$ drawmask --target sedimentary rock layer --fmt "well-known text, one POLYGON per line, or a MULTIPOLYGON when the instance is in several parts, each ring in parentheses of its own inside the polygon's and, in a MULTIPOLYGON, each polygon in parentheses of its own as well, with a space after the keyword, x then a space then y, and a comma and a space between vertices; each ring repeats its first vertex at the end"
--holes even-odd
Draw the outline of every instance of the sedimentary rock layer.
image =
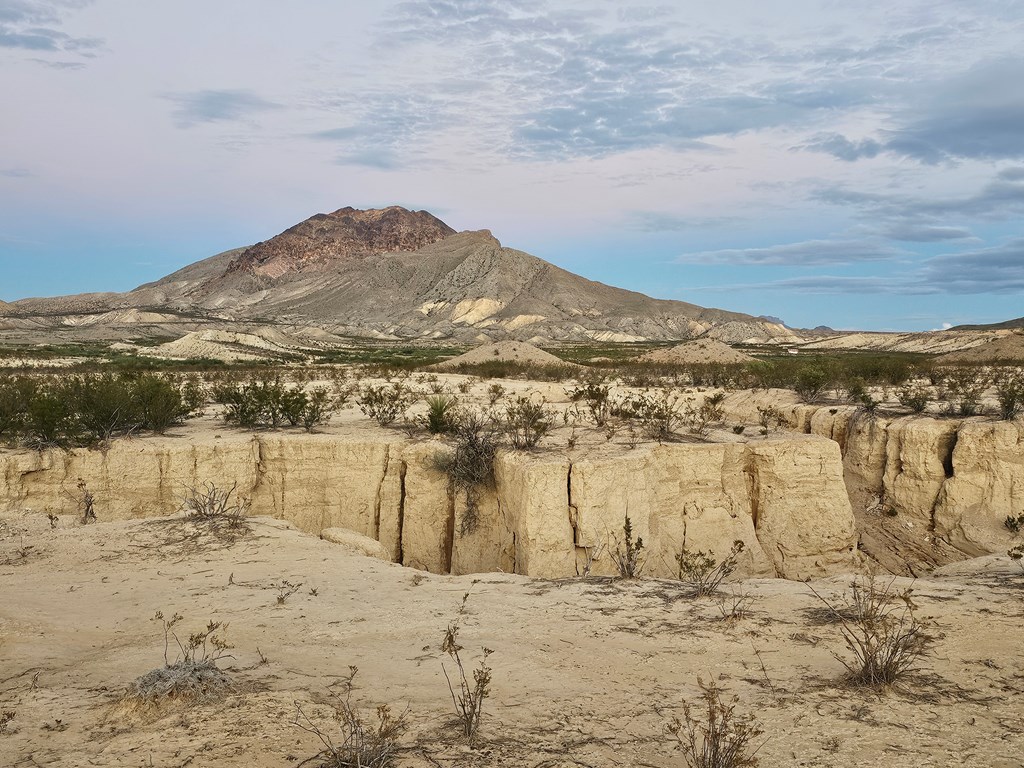
POLYGON ((463 494, 451 493, 446 478, 436 468, 436 456, 446 449, 441 441, 411 442, 383 432, 378 436, 239 434, 198 441, 161 438, 117 441, 106 450, 0 451, 0 512, 76 513, 82 482, 93 496, 100 521, 168 515, 179 509, 186 490, 211 481, 251 500, 251 513, 282 518, 313 534, 340 527, 380 542, 393 561, 437 573, 509 572, 549 578, 615 572, 612 554, 622 545, 623 522, 628 514, 636 536, 642 537, 648 575, 671 576, 677 573, 676 556, 682 547, 724 555, 737 539, 745 543, 741 564, 743 573, 798 578, 851 570, 857 563, 857 537, 837 443, 817 436, 790 435, 741 443, 671 444, 641 447, 617 457, 575 459, 559 452, 502 452, 495 462, 495 485, 481 493, 471 522, 463 494))

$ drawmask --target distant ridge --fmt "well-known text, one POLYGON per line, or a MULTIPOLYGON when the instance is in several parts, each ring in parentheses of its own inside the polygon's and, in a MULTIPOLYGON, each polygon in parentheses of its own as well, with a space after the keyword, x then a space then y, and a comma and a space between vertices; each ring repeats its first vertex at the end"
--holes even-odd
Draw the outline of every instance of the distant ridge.
POLYGON ((556 342, 624 342, 683 340, 705 335, 730 343, 790 343, 801 340, 793 331, 777 323, 743 314, 655 298, 585 279, 527 253, 505 247, 487 230, 458 233, 431 213, 394 206, 363 211, 349 207, 313 216, 262 243, 217 254, 124 294, 97 294, 18 301, 12 308, 26 322, 60 322, 63 329, 87 323, 92 337, 117 336, 116 328, 129 325, 124 309, 140 310, 138 317, 169 317, 148 332, 167 335, 172 320, 178 335, 210 326, 231 330, 239 323, 319 328, 333 335, 388 340, 450 340, 468 344, 505 340, 556 342), (110 319, 110 323, 73 318, 78 315, 110 319))

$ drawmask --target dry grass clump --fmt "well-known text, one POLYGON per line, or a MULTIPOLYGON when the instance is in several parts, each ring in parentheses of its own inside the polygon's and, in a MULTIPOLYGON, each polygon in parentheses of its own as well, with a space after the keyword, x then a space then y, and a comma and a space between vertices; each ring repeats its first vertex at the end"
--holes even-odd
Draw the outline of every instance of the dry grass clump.
POLYGON ((757 765, 756 755, 761 745, 755 746, 754 742, 763 732, 756 718, 752 715, 740 715, 735 712, 737 697, 725 698, 723 689, 713 680, 706 684, 698 678, 703 700, 703 717, 698 717, 690 703, 683 704, 684 716, 682 722, 676 717, 669 726, 669 732, 675 737, 689 768, 749 768, 757 765))
POLYGON ((623 534, 623 542, 616 541, 616 545, 612 558, 618 570, 620 578, 629 579, 639 578, 646 563, 646 558, 642 553, 644 546, 642 537, 637 537, 634 541, 631 521, 627 514, 624 519, 623 534))
POLYGON ((123 702, 142 707, 157 707, 169 701, 186 702, 208 701, 219 698, 232 688, 231 680, 217 665, 218 660, 227 656, 227 652, 231 647, 224 637, 228 626, 220 622, 209 621, 205 628, 192 634, 183 643, 174 629, 184 618, 176 613, 169 619, 161 612, 157 612, 153 620, 161 623, 164 635, 164 666, 150 671, 131 683, 123 698, 123 702), (172 639, 178 650, 175 661, 170 660, 172 639))
POLYGON ((338 743, 309 717, 297 703, 294 725, 316 736, 325 747, 322 751, 298 765, 320 768, 387 768, 392 765, 401 748, 399 742, 407 727, 407 711, 395 716, 387 704, 377 707, 373 718, 365 716, 352 703, 354 680, 358 672, 358 667, 350 665, 348 677, 343 681, 344 695, 334 694, 334 718, 341 736, 338 743))
POLYGON ((897 592, 893 587, 896 576, 884 584, 873 574, 862 580, 855 580, 851 586, 851 593, 845 605, 838 606, 828 601, 812 588, 813 592, 836 621, 850 656, 834 655, 847 669, 846 681, 850 684, 884 690, 905 679, 926 652, 930 639, 923 624, 915 615, 910 588, 897 592))

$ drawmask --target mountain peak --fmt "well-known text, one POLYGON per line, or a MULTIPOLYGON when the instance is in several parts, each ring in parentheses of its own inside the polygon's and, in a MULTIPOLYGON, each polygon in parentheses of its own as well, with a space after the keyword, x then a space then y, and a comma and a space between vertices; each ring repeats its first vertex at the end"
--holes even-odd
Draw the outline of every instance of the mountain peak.
POLYGON ((275 280, 292 273, 323 269, 338 261, 373 256, 391 252, 411 252, 439 241, 455 233, 452 228, 426 211, 410 211, 398 205, 385 208, 364 210, 346 207, 328 214, 317 214, 271 239, 252 246, 232 260, 227 273, 240 273, 264 280, 275 280))

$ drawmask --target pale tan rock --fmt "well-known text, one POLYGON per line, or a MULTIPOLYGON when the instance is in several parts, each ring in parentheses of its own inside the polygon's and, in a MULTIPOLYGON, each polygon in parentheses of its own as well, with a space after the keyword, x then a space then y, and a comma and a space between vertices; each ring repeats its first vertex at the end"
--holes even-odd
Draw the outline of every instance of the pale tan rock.
POLYGON ((825 573, 855 569, 858 563, 857 540, 853 512, 845 491, 839 447, 833 441, 808 436, 804 441, 770 440, 750 443, 753 462, 756 529, 760 544, 774 563, 777 573, 786 578, 800 579, 825 573))
POLYGON ((953 475, 944 483, 934 514, 935 532, 961 551, 973 556, 1005 552, 1011 544, 1010 535, 1003 523, 1007 517, 1024 514, 1024 426, 1019 422, 970 421, 960 426, 952 456, 953 475))
POLYGON ((502 509, 515 533, 515 572, 540 577, 553 578, 576 575, 576 557, 573 531, 569 516, 568 483, 569 461, 564 456, 534 454, 506 450, 500 454, 495 463, 495 472, 498 495, 502 500, 502 509))
POLYGON ((342 546, 348 550, 369 557, 390 562, 392 560, 390 552, 378 541, 345 528, 327 528, 320 532, 320 538, 331 543, 342 546))

